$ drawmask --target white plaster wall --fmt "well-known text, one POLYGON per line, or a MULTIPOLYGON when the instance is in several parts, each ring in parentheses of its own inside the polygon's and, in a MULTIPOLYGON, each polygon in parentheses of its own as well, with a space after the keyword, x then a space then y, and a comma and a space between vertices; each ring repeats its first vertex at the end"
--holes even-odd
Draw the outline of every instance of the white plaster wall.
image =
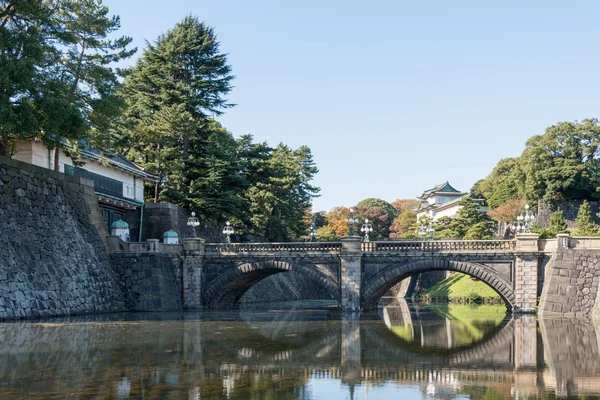
POLYGON ((16 146, 16 152, 12 158, 21 161, 41 167, 48 168, 48 151, 42 143, 38 142, 19 142, 16 146))
POLYGON ((142 179, 138 178, 134 178, 134 185, 135 199, 141 202, 144 202, 144 182, 142 179))
MULTIPOLYGON (((82 168, 90 172, 110 178, 117 180, 124 183, 123 188, 123 197, 132 199, 134 198, 133 187, 133 175, 127 173, 121 170, 109 167, 107 167, 103 164, 92 160, 82 159, 85 163, 82 168)), ((62 150, 60 152, 59 165, 60 171, 64 172, 65 165, 73 166, 72 160, 64 154, 62 150)))
MULTIPOLYGON (((137 200, 143 202, 144 196, 144 189, 143 180, 139 178, 135 178, 135 192, 134 189, 134 176, 121 170, 111 167, 107 167, 103 164, 92 160, 82 159, 86 164, 81 167, 90 172, 123 182, 123 197, 137 200)), ((35 141, 29 142, 21 142, 17 144, 16 151, 12 158, 38 166, 45 168, 53 167, 53 151, 50 152, 50 164, 48 150, 43 143, 35 141)), ((74 166, 72 160, 61 149, 59 152, 59 170, 64 173, 66 165, 74 166)))
POLYGON ((437 210, 434 219, 436 220, 440 218, 445 216, 448 217, 454 217, 458 211, 461 207, 462 206, 455 206, 457 205, 441 210, 437 210))

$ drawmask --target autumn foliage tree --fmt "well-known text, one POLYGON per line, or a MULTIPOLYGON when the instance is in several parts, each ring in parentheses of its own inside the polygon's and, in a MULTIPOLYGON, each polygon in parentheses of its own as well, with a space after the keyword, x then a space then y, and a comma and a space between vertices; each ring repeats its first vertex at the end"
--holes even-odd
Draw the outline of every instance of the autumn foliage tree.
POLYGON ((373 232, 369 234, 371 240, 388 238, 390 233, 390 226, 388 213, 381 207, 377 206, 367 208, 356 206, 355 213, 359 220, 356 233, 359 234, 361 226, 367 219, 372 226, 373 232))
POLYGON ((398 199, 391 203, 391 205, 396 209, 396 213, 398 216, 407 210, 412 211, 413 211, 417 209, 419 205, 419 201, 414 199, 398 199))
POLYGON ((348 224, 344 221, 349 217, 350 211, 348 207, 339 206, 332 209, 325 215, 325 219, 326 223, 324 227, 319 229, 328 228, 337 237, 345 236, 349 234, 349 229, 348 224))
POLYGON ((525 201, 520 199, 512 199, 508 200, 499 206, 493 209, 488 210, 488 215, 496 221, 501 222, 511 222, 515 221, 517 217, 522 211, 524 209, 525 201))
POLYGON ((390 228, 390 239, 401 239, 406 238, 406 236, 409 232, 409 230, 417 221, 416 213, 409 209, 404 209, 399 216, 395 218, 390 228))

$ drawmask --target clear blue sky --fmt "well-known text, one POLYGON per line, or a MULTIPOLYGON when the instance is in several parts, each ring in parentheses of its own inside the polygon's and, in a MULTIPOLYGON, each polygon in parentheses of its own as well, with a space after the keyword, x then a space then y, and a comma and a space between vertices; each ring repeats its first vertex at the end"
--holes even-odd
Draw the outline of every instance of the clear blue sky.
POLYGON ((133 37, 140 54, 146 44, 189 14, 194 14, 214 28, 236 76, 229 100, 238 105, 219 119, 235 135, 252 134, 257 141, 283 142, 293 147, 308 145, 320 170, 314 183, 321 187, 321 196, 314 201, 314 211, 327 210, 337 205, 350 206, 369 196, 392 201, 398 198, 414 198, 424 190, 447 180, 459 190, 468 190, 475 181, 488 175, 499 159, 520 155, 526 139, 556 122, 600 116, 600 22, 600 2, 596 1, 370 1, 341 1, 105 0, 112 12, 122 17, 121 33, 133 37))

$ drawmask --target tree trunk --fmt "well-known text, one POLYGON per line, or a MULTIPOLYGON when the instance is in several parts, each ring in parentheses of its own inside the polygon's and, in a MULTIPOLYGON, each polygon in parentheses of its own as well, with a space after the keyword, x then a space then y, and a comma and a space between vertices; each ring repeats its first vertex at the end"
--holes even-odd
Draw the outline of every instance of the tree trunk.
POLYGON ((0 156, 9 157, 10 155, 8 139, 8 136, 1 136, 0 139, 0 156))
POLYGON ((60 149, 57 147, 56 147, 53 152, 54 157, 53 170, 59 172, 59 163, 60 149))
POLYGON ((154 203, 158 203, 159 183, 160 184, 161 179, 162 179, 160 175, 159 174, 159 179, 156 183, 155 181, 155 186, 154 191, 155 189, 154 198, 154 203))

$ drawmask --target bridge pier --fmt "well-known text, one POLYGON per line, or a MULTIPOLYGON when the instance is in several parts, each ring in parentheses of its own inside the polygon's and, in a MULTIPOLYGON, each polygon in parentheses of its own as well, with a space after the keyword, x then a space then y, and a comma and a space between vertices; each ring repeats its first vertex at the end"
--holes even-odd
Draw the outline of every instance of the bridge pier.
POLYGON ((362 263, 361 240, 361 236, 346 236, 341 238, 342 246, 340 253, 341 269, 340 268, 341 300, 340 306, 342 310, 360 310, 361 306, 360 301, 361 295, 362 273, 362 263))
POLYGON ((539 234, 531 233, 523 233, 516 235, 515 274, 514 280, 515 284, 515 313, 535 313, 537 305, 539 256, 538 245, 539 234))
POLYGON ((183 308, 202 308, 202 278, 205 244, 205 240, 200 238, 190 238, 188 239, 183 239, 183 256, 182 275, 183 297, 183 308))

